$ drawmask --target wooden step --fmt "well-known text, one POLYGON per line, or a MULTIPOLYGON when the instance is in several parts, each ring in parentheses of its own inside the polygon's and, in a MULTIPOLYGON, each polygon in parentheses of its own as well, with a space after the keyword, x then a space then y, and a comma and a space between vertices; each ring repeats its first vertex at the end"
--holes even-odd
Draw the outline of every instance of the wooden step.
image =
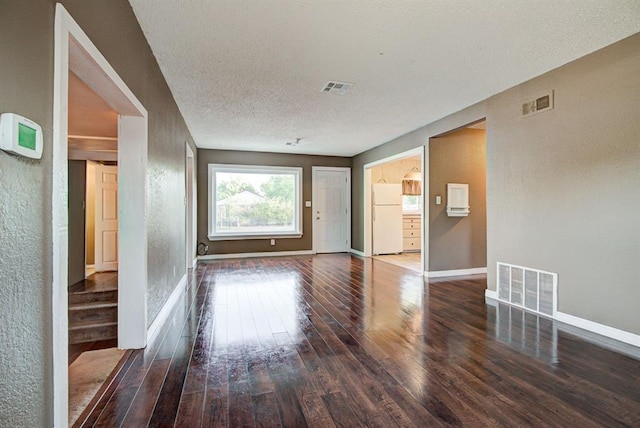
POLYGON ((117 290, 109 290, 105 291, 93 291, 71 292, 68 295, 68 302, 69 306, 83 303, 106 302, 117 303, 118 299, 118 294, 117 290))
POLYGON ((69 327, 69 344, 74 344, 99 341, 117 338, 117 322, 99 322, 97 323, 84 323, 72 326, 69 327))
POLYGON ((117 322, 118 309, 117 308, 117 303, 109 302, 97 302, 93 303, 82 303, 69 306, 69 326, 78 326, 84 324, 91 324, 107 322, 117 322))

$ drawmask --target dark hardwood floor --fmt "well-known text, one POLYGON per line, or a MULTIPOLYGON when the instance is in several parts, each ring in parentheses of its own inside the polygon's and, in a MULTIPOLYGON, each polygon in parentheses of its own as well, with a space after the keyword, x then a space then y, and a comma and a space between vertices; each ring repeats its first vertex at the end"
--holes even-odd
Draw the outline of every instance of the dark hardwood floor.
POLYGON ((341 255, 323 255, 286 258, 230 260, 198 264, 184 297, 158 339, 144 350, 132 352, 84 426, 163 427, 253 426, 320 427, 343 426, 555 426, 559 427, 640 426, 640 358, 613 351, 565 331, 556 323, 507 306, 487 306, 484 299, 485 279, 468 277, 424 283, 419 274, 384 262, 341 255))

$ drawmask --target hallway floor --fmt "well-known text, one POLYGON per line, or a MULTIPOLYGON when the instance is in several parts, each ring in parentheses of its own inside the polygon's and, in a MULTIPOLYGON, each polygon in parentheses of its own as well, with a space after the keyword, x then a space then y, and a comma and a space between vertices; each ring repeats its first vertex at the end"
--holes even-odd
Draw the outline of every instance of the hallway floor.
POLYGON ((374 259, 393 264, 420 273, 422 272, 421 262, 422 252, 405 252, 403 253, 397 254, 381 255, 373 256, 374 259))
POLYGON ((341 254, 282 258, 227 260, 199 263, 185 294, 154 344, 132 353, 85 425, 114 427, 305 426, 547 426, 638 426, 640 422, 640 351, 633 356, 615 352, 564 330, 561 324, 507 306, 484 303, 485 277, 442 279, 426 284, 420 275, 388 263, 341 254))

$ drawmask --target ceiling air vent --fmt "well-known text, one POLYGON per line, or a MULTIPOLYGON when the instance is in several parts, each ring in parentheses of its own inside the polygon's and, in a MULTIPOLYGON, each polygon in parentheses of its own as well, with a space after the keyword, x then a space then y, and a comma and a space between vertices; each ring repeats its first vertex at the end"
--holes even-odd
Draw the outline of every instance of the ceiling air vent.
POLYGON ((345 95, 354 84, 350 83, 331 81, 326 82, 321 91, 321 92, 334 94, 337 95, 345 95))
POLYGON ((549 91, 549 92, 533 100, 528 100, 522 104, 522 116, 524 117, 528 116, 545 111, 553 109, 553 91, 549 91))

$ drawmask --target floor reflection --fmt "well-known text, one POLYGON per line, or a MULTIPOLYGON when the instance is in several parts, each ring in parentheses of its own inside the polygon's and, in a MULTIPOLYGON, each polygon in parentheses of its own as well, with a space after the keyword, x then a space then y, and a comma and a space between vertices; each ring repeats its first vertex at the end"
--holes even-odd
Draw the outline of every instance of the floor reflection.
POLYGON ((640 412, 638 372, 640 360, 603 348, 545 319, 505 305, 489 306, 483 301, 486 282, 484 276, 448 278, 425 282, 420 275, 387 263, 340 254, 296 257, 217 261, 200 265, 159 340, 150 343, 146 350, 133 353, 125 378, 105 396, 94 419, 96 426, 442 426, 638 426, 640 412))
POLYGON ((263 350, 276 347, 283 342, 294 344, 298 342, 300 334, 300 326, 304 324, 304 314, 298 311, 298 305, 301 282, 296 273, 277 273, 245 272, 239 278, 236 272, 220 272, 213 275, 214 287, 211 298, 214 303, 214 325, 213 344, 214 348, 226 348, 236 346, 263 350))
POLYGON ((495 336, 497 340, 546 363, 553 364, 558 363, 558 329, 552 320, 536 314, 503 303, 491 302, 493 310, 489 310, 487 315, 490 322, 495 325, 495 336))

